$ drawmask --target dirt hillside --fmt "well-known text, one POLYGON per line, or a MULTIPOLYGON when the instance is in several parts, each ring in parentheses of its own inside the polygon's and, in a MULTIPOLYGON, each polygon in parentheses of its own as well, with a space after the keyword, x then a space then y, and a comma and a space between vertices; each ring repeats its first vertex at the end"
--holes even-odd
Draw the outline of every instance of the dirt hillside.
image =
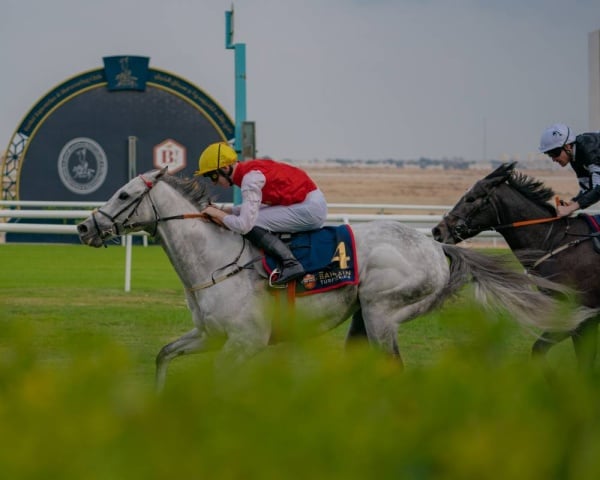
MULTIPOLYGON (((354 167, 337 167, 303 166, 324 192, 329 203, 401 204, 436 205, 453 205, 475 182, 491 172, 491 169, 448 170, 423 170, 418 168, 354 167)), ((578 192, 576 179, 570 167, 556 171, 523 170, 522 172, 543 182, 550 187, 562 198, 570 198, 578 192)))

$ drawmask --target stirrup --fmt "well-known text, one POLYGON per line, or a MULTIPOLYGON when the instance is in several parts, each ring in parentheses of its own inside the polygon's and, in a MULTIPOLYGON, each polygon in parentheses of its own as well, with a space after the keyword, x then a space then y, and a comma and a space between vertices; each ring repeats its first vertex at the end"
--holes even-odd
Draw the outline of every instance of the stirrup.
POLYGON ((287 284, 277 285, 272 283, 275 279, 273 277, 281 274, 281 270, 278 268, 274 268, 270 274, 268 279, 269 287, 279 289, 283 289, 287 288, 287 284))

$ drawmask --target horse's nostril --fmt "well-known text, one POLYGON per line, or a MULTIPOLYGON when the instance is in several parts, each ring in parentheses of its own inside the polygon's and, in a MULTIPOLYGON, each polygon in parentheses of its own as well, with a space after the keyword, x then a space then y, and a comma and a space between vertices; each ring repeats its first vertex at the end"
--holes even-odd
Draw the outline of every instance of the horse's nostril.
POLYGON ((441 233, 438 227, 434 227, 432 230, 432 235, 435 240, 439 240, 441 235, 441 233))
POLYGON ((81 234, 87 233, 88 230, 86 225, 82 224, 78 224, 80 225, 77 225, 77 231, 81 234))

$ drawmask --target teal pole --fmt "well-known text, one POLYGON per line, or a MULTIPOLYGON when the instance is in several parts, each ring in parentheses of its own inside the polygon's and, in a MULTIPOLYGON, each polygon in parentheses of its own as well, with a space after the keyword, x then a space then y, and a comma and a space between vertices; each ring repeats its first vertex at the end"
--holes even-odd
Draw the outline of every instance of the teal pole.
MULTIPOLYGON (((229 11, 225 11, 225 45, 226 49, 234 49, 235 73, 235 138, 234 147, 240 160, 242 160, 242 125, 246 120, 246 45, 242 43, 233 44, 233 17, 234 13, 233 8, 229 11)), ((233 201, 236 205, 241 203, 241 193, 238 187, 234 185, 234 190, 233 201)))

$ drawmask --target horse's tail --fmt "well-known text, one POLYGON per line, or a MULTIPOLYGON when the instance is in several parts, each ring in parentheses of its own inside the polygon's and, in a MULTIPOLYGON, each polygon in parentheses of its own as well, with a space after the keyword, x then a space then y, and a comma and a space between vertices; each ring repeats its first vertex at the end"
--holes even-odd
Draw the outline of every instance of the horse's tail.
POLYGON ((543 293, 540 289, 548 293, 556 294, 562 297, 570 297, 573 292, 568 288, 544 278, 517 272, 509 266, 510 258, 483 254, 476 251, 446 244, 442 244, 444 252, 450 261, 450 278, 445 291, 446 296, 455 294, 461 286, 470 281, 474 282, 476 296, 484 305, 507 310, 518 322, 528 327, 538 328, 547 331, 569 331, 575 329, 584 319, 585 315, 580 312, 573 312, 567 315, 559 315, 559 303, 553 296, 543 293))

